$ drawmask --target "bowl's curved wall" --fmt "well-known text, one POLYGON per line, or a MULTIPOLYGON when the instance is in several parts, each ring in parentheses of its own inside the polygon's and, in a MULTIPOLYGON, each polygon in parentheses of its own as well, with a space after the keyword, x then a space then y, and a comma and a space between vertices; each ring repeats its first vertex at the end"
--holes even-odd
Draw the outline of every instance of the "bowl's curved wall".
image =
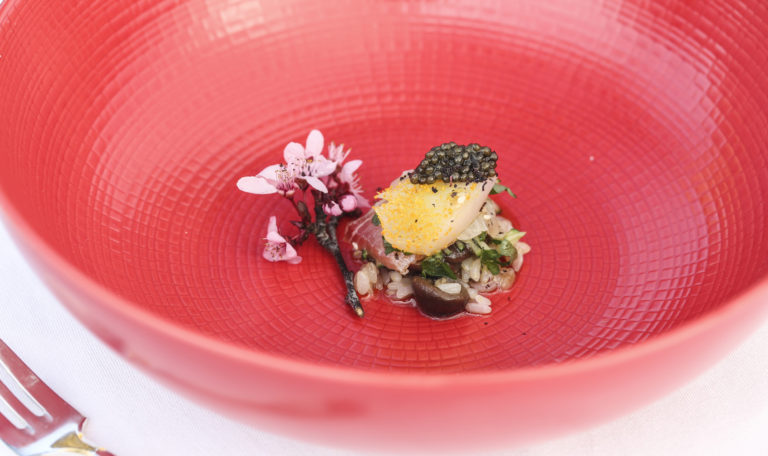
MULTIPOLYGON (((719 354, 758 311, 757 297, 735 310, 733 298, 764 281, 768 268, 768 73, 768 9, 761 0, 733 2, 621 1, 582 2, 372 1, 351 2, 271 1, 121 1, 79 4, 8 0, 0 9, 0 195, 21 238, 65 302, 118 349, 188 388, 249 416, 274 417, 291 408, 263 407, 257 397, 270 392, 297 372, 270 371, 269 362, 301 361, 312 378, 318 365, 371 373, 476 373, 497 379, 500 392, 517 369, 591 357, 623 347, 662 340, 647 351, 648 361, 622 370, 637 373, 641 367, 678 368, 634 397, 592 413, 594 420, 651 397, 719 354), (236 191, 235 180, 278 160, 287 140, 302 140, 312 127, 352 147, 353 157, 365 159, 360 175, 369 197, 433 145, 448 140, 486 143, 501 152, 499 173, 520 199, 498 199, 534 247, 511 294, 496 296, 491 318, 467 318, 435 323, 408 309, 372 301, 364 321, 353 319, 342 304, 342 287, 330 260, 315 244, 304 245, 300 266, 267 264, 259 256, 268 216, 288 208, 275 198, 250 196, 236 191), (670 358, 707 339, 700 324, 695 340, 686 329, 719 312, 726 312, 720 339, 713 339, 688 363, 670 358), (218 361, 222 371, 199 373, 197 365, 229 349, 239 354, 218 361), (266 380, 251 386, 236 378, 257 374, 266 380), (218 348, 208 352, 199 334, 218 348)), ((366 385, 342 403, 384 420, 389 401, 365 402, 366 385)), ((515 394, 498 392, 500 399, 520 402, 519 392, 531 395, 520 411, 532 411, 548 389, 523 382, 515 394)), ((605 394, 615 401, 632 389, 632 382, 609 387, 600 381, 583 397, 587 402, 605 394)), ((337 377, 315 388, 296 383, 324 401, 337 377)), ((379 396, 419 403, 415 392, 379 396)), ((621 382, 618 363, 600 374, 621 382)), ((572 415, 563 415, 559 429, 577 421, 575 401, 572 415)), ((541 405, 542 429, 556 404, 541 405)), ((457 407, 444 416, 474 412, 457 407)), ((717 334, 714 318, 705 334, 717 334)))

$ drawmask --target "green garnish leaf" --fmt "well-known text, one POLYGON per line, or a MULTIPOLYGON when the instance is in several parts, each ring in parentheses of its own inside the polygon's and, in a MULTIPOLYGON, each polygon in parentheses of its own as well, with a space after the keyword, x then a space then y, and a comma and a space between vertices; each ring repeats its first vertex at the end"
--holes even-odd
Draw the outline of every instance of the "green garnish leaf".
POLYGON ((485 241, 487 238, 487 232, 483 232, 468 241, 468 245, 476 256, 480 256, 481 251, 490 249, 490 247, 485 241))
POLYGON ((455 245, 458 250, 459 251, 463 251, 466 247, 463 241, 456 241, 454 245, 455 245))
POLYGON ((394 252, 398 252, 403 254, 406 255, 411 255, 411 253, 403 251, 394 247, 382 236, 382 241, 384 246, 385 254, 389 254, 394 252))
POLYGON ((382 237, 382 241, 384 246, 385 254, 389 254, 394 252, 398 250, 391 245, 387 240, 382 237))
POLYGON ((517 198, 517 196, 512 192, 510 188, 503 185, 504 184, 496 183, 493 187, 490 192, 491 195, 493 195, 505 192, 512 196, 513 198, 517 198))
POLYGON ((509 257, 513 261, 517 256, 517 250, 511 242, 505 239, 500 242, 497 249, 501 256, 509 257))
POLYGON ((500 273, 500 253, 495 250, 483 250, 480 255, 481 263, 484 266, 493 274, 496 275, 500 273))
POLYGON ((474 255, 479 256, 482 250, 483 250, 481 246, 479 246, 477 242, 473 239, 466 244, 472 251, 474 255))
POLYGON ((444 260, 444 257, 440 252, 424 259, 421 264, 422 271, 422 275, 426 277, 427 276, 439 278, 440 277, 445 277, 453 279, 456 279, 456 275, 450 267, 444 260))
POLYGON ((508 241, 514 245, 515 244, 527 233, 525 232, 519 231, 515 229, 512 229, 505 234, 503 239, 507 241, 508 241))
POLYGON ((380 221, 377 214, 376 215, 375 211, 371 221, 374 226, 380 226, 380 221))

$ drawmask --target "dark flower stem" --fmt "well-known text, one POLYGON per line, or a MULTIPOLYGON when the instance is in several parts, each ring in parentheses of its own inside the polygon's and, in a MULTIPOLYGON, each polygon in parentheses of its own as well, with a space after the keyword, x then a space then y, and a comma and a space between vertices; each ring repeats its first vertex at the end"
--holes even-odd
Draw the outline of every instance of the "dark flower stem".
POLYGON ((360 318, 364 318, 364 311, 354 287, 354 277, 344 261, 338 241, 336 231, 339 221, 339 217, 334 216, 328 217, 324 213, 319 195, 315 195, 315 222, 304 228, 314 234, 319 244, 333 255, 343 276, 347 291, 345 301, 360 318))
POLYGON ((327 227, 329 242, 321 242, 321 245, 333 255, 343 276, 347 291, 345 301, 361 319, 364 317, 364 311, 354 287, 353 274, 346 265, 339 246, 336 234, 336 229, 339 221, 339 217, 331 217, 327 227))

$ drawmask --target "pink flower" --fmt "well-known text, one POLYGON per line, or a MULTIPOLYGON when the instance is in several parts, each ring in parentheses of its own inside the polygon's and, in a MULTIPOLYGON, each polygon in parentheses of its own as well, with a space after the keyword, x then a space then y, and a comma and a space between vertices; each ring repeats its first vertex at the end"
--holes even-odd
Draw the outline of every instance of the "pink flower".
POLYGON ((271 216, 269 220, 268 229, 266 240, 267 241, 263 252, 263 257, 269 261, 273 262, 282 261, 286 261, 291 264, 296 264, 302 262, 302 257, 298 256, 296 251, 292 245, 286 241, 284 237, 280 235, 277 229, 276 216, 271 216))
POLYGON ((240 178, 237 183, 237 187, 242 191, 255 194, 268 194, 277 193, 290 196, 298 187, 292 174, 284 165, 270 165, 263 170, 257 175, 240 178))
POLYGON ((351 194, 345 194, 340 200, 340 204, 343 211, 347 212, 351 212, 357 208, 358 204, 357 200, 355 196, 351 194))
POLYGON ((344 160, 346 159, 350 152, 350 150, 344 151, 344 147, 343 144, 336 146, 332 141, 328 148, 328 158, 332 161, 338 166, 341 166, 344 160))
MULTIPOLYGON (((345 164, 343 163, 350 154, 350 150, 344 151, 344 145, 337 146, 332 142, 328 147, 328 158, 341 168, 337 176, 338 182, 342 184, 346 183, 352 196, 355 200, 355 206, 350 211, 357 207, 365 208, 370 207, 369 203, 362 195, 362 190, 355 172, 362 164, 362 160, 353 160, 345 164)), ((329 188, 334 188, 338 186, 337 181, 329 178, 326 182, 329 188)))
POLYGON ((342 210, 338 203, 334 201, 330 202, 323 205, 323 210, 327 215, 332 216, 339 216, 342 214, 342 210))
POLYGON ((348 184, 350 193, 355 198, 358 207, 365 208, 371 207, 369 203, 362 195, 362 188, 360 185, 358 177, 355 172, 362 164, 362 160, 352 160, 343 165, 338 177, 341 182, 348 184))
POLYGON ((304 180, 311 186, 317 190, 327 194, 327 187, 319 178, 328 176, 336 170, 336 163, 326 158, 322 155, 324 140, 322 133, 317 130, 312 130, 309 134, 306 141, 306 146, 293 142, 289 143, 284 150, 284 158, 288 168, 296 177, 304 180))

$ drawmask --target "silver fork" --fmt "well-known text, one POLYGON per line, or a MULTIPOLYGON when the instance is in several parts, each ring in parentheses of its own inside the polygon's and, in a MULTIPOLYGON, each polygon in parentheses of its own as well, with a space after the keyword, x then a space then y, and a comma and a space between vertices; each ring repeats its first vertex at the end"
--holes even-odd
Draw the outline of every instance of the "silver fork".
POLYGON ((82 428, 85 418, 47 386, 4 342, 0 339, 0 368, 5 368, 27 395, 27 399, 31 399, 32 403, 39 406, 39 410, 35 411, 14 395, 13 388, 19 392, 19 388, 0 382, 0 401, 4 401, 27 425, 19 428, 20 423, 15 424, 0 412, 0 441, 5 443, 21 456, 64 454, 90 456, 113 456, 109 452, 86 444, 82 439, 82 428))

